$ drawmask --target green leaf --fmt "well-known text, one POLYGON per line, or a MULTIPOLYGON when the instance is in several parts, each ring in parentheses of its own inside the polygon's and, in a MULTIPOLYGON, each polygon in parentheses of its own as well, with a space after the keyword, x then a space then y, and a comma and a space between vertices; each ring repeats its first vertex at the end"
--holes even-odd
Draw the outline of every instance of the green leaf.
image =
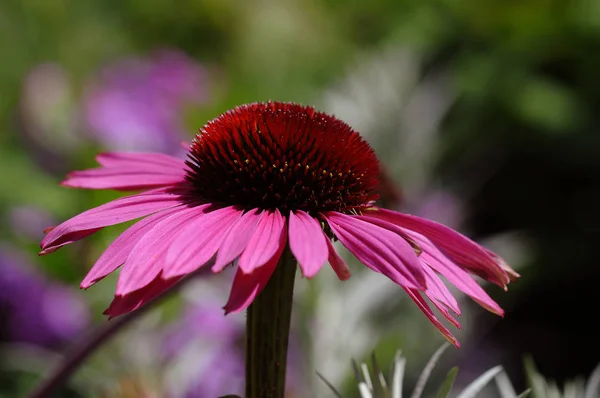
POLYGON ((453 385, 459 369, 458 367, 453 367, 448 373, 446 377, 436 395, 436 398, 446 398, 448 395, 453 385))
POLYGON ((547 395, 547 384, 544 378, 538 373, 533 360, 529 355, 524 358, 524 366, 528 382, 532 392, 532 396, 539 398, 545 398, 547 395))
POLYGON ((373 392, 377 398, 390 398, 390 396, 385 379, 377 360, 374 351, 372 354, 372 360, 373 376, 372 374, 373 392))
POLYGON ((484 373, 466 387, 456 398, 473 398, 499 373, 504 369, 500 365, 490 369, 484 373))
POLYGON ((426 384, 432 372, 439 360, 441 356, 444 352, 450 345, 449 343, 445 343, 435 351, 426 365, 423 370, 418 380, 411 396, 411 398, 420 398, 426 384))

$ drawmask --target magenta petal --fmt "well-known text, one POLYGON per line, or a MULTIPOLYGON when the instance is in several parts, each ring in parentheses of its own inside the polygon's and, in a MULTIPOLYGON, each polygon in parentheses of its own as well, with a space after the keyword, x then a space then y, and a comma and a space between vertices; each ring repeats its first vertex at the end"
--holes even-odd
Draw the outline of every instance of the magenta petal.
POLYGON ((460 347, 460 344, 456 338, 452 334, 437 318, 425 300, 421 296, 417 290, 405 289, 406 292, 409 296, 417 305, 421 310, 433 324, 442 334, 447 340, 458 348, 460 347))
POLYGON ((250 273, 246 273, 239 267, 237 271, 232 286, 228 301, 224 307, 225 313, 237 313, 246 309, 254 300, 267 284, 277 265, 285 246, 285 232, 283 238, 276 253, 263 265, 255 269, 250 273))
POLYGON ((163 174, 150 172, 143 170, 135 170, 127 171, 108 169, 89 169, 91 170, 76 171, 69 174, 67 179, 61 183, 64 186, 77 188, 98 189, 133 190, 145 189, 180 183, 184 181, 185 174, 182 168, 178 174, 163 174))
POLYGON ((328 250, 328 261, 339 279, 343 281, 348 279, 352 276, 348 267, 341 257, 339 256, 328 237, 326 239, 328 250))
POLYGON ((97 155, 96 159, 99 164, 106 168, 129 170, 134 169, 145 170, 143 169, 154 171, 159 170, 163 171, 170 170, 177 172, 181 170, 185 167, 185 160, 164 154, 158 153, 130 152, 110 152, 97 155))
POLYGON ((327 260, 328 254, 327 239, 323 233, 320 223, 305 212, 299 210, 295 212, 290 212, 289 219, 289 246, 294 256, 298 262, 303 274, 307 278, 311 278, 318 273, 320 269, 327 260))
POLYGON ((424 294, 430 299, 432 303, 436 308, 437 310, 441 312, 445 319, 458 329, 462 329, 460 324, 449 311, 447 307, 441 304, 436 300, 434 300, 425 292, 424 294))
MULTIPOLYGON (((116 295, 125 295, 134 291, 142 288, 147 285, 162 271, 165 264, 165 257, 167 250, 175 237, 187 224, 191 222, 203 212, 207 205, 190 208, 185 208, 165 218, 159 222, 142 237, 131 250, 130 254, 126 260, 118 279, 116 291, 116 295)), ((164 279, 169 279, 166 275, 164 279)))
POLYGON ((256 208, 245 213, 232 224, 219 248, 215 262, 211 269, 214 272, 220 272, 226 266, 238 258, 247 246, 256 229, 260 216, 256 208))
POLYGON ((436 302, 440 303, 451 310, 459 316, 461 312, 457 302, 443 282, 433 270, 427 266, 423 267, 426 279, 427 287, 424 293, 435 303, 436 302))
POLYGON ((194 271, 209 261, 217 251, 232 224, 241 217, 242 211, 236 209, 230 206, 205 213, 187 224, 177 235, 174 239, 168 250, 166 259, 167 263, 164 273, 165 277, 169 278, 186 274, 194 271))
MULTIPOLYGON (((93 228, 87 230, 77 231, 68 234, 63 237, 52 244, 44 248, 43 241, 41 247, 44 249, 38 253, 40 256, 52 253, 62 247, 66 245, 77 241, 89 236, 103 228, 93 228)), ((55 228, 48 229, 45 231, 51 231, 55 228)))
POLYGON ((420 258, 433 269, 444 277, 461 291, 466 294, 483 307, 493 313, 503 316, 504 312, 500 306, 493 300, 489 296, 468 273, 450 260, 428 239, 422 235, 412 231, 405 230, 419 245, 424 250, 420 258))
POLYGON ((445 253, 451 260, 490 281, 503 287, 511 281, 506 272, 491 254, 484 248, 463 235, 441 224, 422 218, 393 211, 384 209, 377 209, 364 213, 367 215, 383 219, 406 229, 411 230, 423 235, 445 253))
MULTIPOLYGON (((282 237, 286 236, 285 219, 277 209, 274 211, 266 211, 262 212, 255 231, 246 248, 240 258, 238 266, 245 273, 251 273, 257 268, 267 263, 275 254, 279 250, 282 243, 282 237)), ((286 240, 283 240, 284 245, 286 240)))
POLYGON ((104 314, 109 316, 109 319, 135 310, 152 300, 166 291, 182 278, 176 278, 168 280, 165 280, 159 275, 148 284, 142 288, 125 295, 116 295, 108 308, 104 312, 104 314))
POLYGON ((49 232, 42 241, 41 246, 42 250, 41 254, 45 254, 60 246, 80 239, 91 234, 90 230, 98 230, 103 227, 121 223, 145 216, 154 212, 172 207, 180 204, 179 197, 176 195, 157 190, 121 198, 115 200, 95 208, 86 211, 60 224, 49 232))
POLYGON ((370 268, 385 275, 396 283, 404 287, 425 290, 426 284, 422 267, 412 247, 399 235, 379 226, 360 219, 356 217, 334 212, 329 212, 324 215, 332 230, 345 247, 363 263, 370 268))
POLYGON ((178 207, 156 213, 137 222, 123 232, 120 236, 116 238, 102 254, 80 284, 81 288, 86 289, 112 272, 125 262, 132 249, 141 237, 143 236, 161 220, 175 212, 180 211, 179 207, 178 207))
POLYGON ((104 167, 96 169, 71 172, 62 185, 79 188, 133 190, 177 184, 183 181, 186 173, 186 166, 183 160, 161 154, 143 153, 106 153, 98 156, 97 160, 104 167))

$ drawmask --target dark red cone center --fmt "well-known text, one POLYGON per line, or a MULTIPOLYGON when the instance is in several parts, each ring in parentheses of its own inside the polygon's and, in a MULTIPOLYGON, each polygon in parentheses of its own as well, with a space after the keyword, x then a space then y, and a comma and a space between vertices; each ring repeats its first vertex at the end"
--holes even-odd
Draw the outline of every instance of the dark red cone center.
POLYGON ((377 198, 375 191, 378 185, 378 162, 372 148, 353 130, 345 123, 329 115, 316 111, 312 108, 289 103, 268 102, 243 105, 221 115, 204 126, 193 140, 187 163, 191 169, 186 178, 192 185, 193 196, 208 202, 240 206, 245 208, 278 209, 285 214, 291 210, 303 210, 315 215, 319 212, 334 211, 348 213, 358 210, 377 198))

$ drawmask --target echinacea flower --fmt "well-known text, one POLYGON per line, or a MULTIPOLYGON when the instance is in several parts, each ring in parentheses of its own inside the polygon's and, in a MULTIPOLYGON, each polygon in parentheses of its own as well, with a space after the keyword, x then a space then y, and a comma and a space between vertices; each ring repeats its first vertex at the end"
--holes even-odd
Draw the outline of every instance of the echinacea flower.
POLYGON ((186 161, 166 155, 153 153, 106 153, 96 157, 101 168, 74 172, 62 184, 66 186, 92 189, 145 190, 140 193, 118 199, 80 214, 52 229, 41 243, 42 255, 90 235, 103 227, 145 217, 127 229, 103 253, 80 285, 86 289, 123 265, 117 284, 115 298, 105 313, 113 317, 132 311, 168 289, 181 278, 204 266, 218 272, 231 263, 238 264, 225 312, 238 312, 247 308, 266 285, 287 246, 297 261, 304 277, 312 278, 327 261, 341 280, 349 279, 350 271, 332 245, 332 238, 337 239, 365 265, 401 286, 443 335, 457 345, 457 341, 435 316, 425 297, 454 325, 460 326, 449 311, 460 314, 457 302, 439 277, 442 276, 491 312, 502 315, 503 311, 468 274, 475 274, 502 287, 518 276, 498 256, 449 228, 429 220, 377 207, 378 161, 371 147, 346 123, 312 108, 289 103, 270 102, 243 105, 221 115, 203 127, 192 141, 186 161))

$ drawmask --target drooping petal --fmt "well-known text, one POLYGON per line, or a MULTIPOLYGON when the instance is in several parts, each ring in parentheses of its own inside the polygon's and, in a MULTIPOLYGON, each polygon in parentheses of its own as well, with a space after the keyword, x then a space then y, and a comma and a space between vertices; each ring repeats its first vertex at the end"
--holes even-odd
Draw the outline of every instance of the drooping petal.
POLYGON ((381 227, 355 217, 335 212, 327 212, 324 216, 332 230, 345 247, 363 263, 372 269, 385 275, 398 284, 404 287, 425 290, 426 284, 422 267, 412 247, 399 235, 381 227))
POLYGON ((425 274, 427 288, 424 293, 435 303, 436 302, 440 303, 451 310, 459 316, 461 312, 457 302, 443 282, 430 267, 424 265, 423 269, 425 274))
POLYGON ((166 260, 167 264, 164 271, 165 278, 169 278, 186 274, 195 270, 209 261, 218 250, 232 224, 241 217, 242 211, 230 206, 204 213, 193 221, 188 223, 184 228, 180 230, 172 242, 167 252, 166 260))
MULTIPOLYGON (((116 295, 124 295, 142 288, 153 280, 162 271, 165 264, 165 255, 177 233, 189 223, 194 221, 197 217, 201 217, 207 205, 195 207, 183 209, 165 218, 159 222, 142 237, 141 237, 131 251, 125 262, 117 283, 116 295)), ((166 275, 164 279, 170 279, 166 275)))
POLYGON ((341 257, 339 256, 328 237, 326 239, 328 250, 328 261, 339 279, 343 281, 348 279, 352 276, 348 267, 341 257))
POLYGON ((419 245, 424 250, 420 258, 434 270, 446 278, 451 283, 487 310, 498 315, 503 316, 504 312, 496 302, 492 300, 482 287, 464 270, 449 259, 428 239, 424 236, 413 231, 405 230, 419 245))
POLYGON ((178 195, 167 193, 163 190, 160 189, 120 198, 84 212, 64 222, 53 229, 46 235, 41 244, 42 254, 50 253, 62 246, 87 236, 106 226, 122 223, 179 205, 180 203, 178 195))
POLYGON ((450 312, 447 307, 442 304, 436 300, 432 299, 425 291, 425 296, 430 299, 432 304, 434 305, 437 310, 441 312, 445 319, 449 322, 455 327, 460 330, 461 329, 461 325, 460 324, 454 317, 450 312))
POLYGON ((139 240, 144 235, 160 221, 175 212, 180 210, 180 206, 166 210, 158 212, 135 223, 114 240, 98 259, 81 283, 80 286, 83 290, 88 288, 114 271, 125 262, 132 249, 139 240))
POLYGON ((227 232, 226 236, 220 246, 217 255, 215 262, 211 269, 214 272, 220 272, 226 266, 239 257, 247 246, 256 229, 260 216, 256 208, 245 213, 237 220, 233 224, 227 232))
POLYGON ((77 171, 70 173, 67 179, 61 183, 61 185, 75 188, 98 189, 133 190, 138 190, 177 184, 183 182, 185 174, 182 169, 177 173, 160 173, 143 170, 133 170, 125 171, 109 169, 88 169, 90 170, 77 171))
POLYGON ((370 210, 363 212, 367 215, 383 219, 406 229, 414 231, 425 236, 449 257, 454 262, 476 274, 481 276, 486 279, 503 287, 510 282, 510 278, 494 257, 490 255, 486 249, 471 240, 465 236, 441 224, 422 218, 385 209, 378 208, 374 210, 370 210))
POLYGON ((264 288, 268 282, 276 267, 285 247, 285 242, 286 234, 284 232, 278 249, 274 255, 263 265, 255 269, 250 273, 246 273, 239 267, 237 271, 232 286, 228 301, 224 307, 225 314, 241 312, 247 308, 264 288))
POLYGON ((408 289, 404 289, 411 299, 416 303, 419 308, 450 343, 454 345, 458 348, 460 347, 460 344, 456 338, 452 334, 437 318, 427 303, 420 294, 417 290, 408 289))
POLYGON ((289 219, 289 246, 301 269, 304 277, 311 278, 318 273, 320 269, 327 260, 328 254, 327 239, 323 233, 320 223, 305 212, 300 211, 290 212, 289 219))
MULTIPOLYGON (((282 243, 282 237, 287 236, 286 231, 285 219, 277 209, 274 211, 264 211, 261 216, 253 235, 241 256, 238 265, 241 270, 246 273, 251 273, 256 269, 267 263, 278 251, 282 243)), ((284 244, 286 239, 283 239, 284 244)))
POLYGON ((109 316, 109 319, 121 315, 128 313, 139 308, 155 298, 165 292, 179 281, 182 278, 175 278, 166 280, 159 275, 148 284, 142 288, 125 295, 116 295, 108 308, 104 312, 104 314, 109 316))

